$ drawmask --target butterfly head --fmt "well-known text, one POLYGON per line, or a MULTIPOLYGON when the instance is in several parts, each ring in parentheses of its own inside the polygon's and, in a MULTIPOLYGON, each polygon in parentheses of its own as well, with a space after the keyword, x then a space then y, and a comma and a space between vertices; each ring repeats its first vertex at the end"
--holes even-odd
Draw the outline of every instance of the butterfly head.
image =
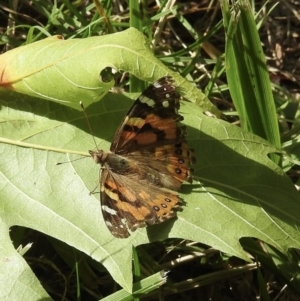
POLYGON ((99 150, 95 151, 89 150, 89 153, 94 160, 96 164, 98 164, 103 165, 106 160, 107 156, 107 153, 102 150, 99 150))

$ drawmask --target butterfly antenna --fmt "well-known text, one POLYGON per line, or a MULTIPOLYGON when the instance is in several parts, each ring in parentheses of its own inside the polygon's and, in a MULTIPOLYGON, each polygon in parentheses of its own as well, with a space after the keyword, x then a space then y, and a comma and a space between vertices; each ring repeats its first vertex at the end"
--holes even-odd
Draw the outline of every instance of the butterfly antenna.
POLYGON ((83 113, 87 121, 88 126, 93 139, 97 149, 99 151, 94 135, 92 129, 87 115, 83 104, 81 100, 80 102, 80 105, 83 111, 83 113))
POLYGON ((69 161, 59 162, 55 163, 55 165, 59 165, 73 162, 83 159, 87 158, 85 157, 79 157, 81 158, 77 158, 69 161))

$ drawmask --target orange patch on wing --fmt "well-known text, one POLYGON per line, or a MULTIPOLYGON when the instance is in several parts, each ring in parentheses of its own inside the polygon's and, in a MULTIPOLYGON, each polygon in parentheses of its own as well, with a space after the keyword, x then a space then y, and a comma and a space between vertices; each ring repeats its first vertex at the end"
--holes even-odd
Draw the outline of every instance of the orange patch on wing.
POLYGON ((150 124, 153 128, 160 130, 166 130, 174 128, 177 128, 177 125, 174 119, 170 118, 164 119, 154 114, 151 114, 146 117, 145 122, 146 124, 150 124))
POLYGON ((173 129, 171 129, 167 131, 165 131, 165 138, 168 140, 172 140, 176 138, 177 136, 177 129, 175 128, 173 129))
POLYGON ((133 139, 140 145, 148 145, 157 141, 157 135, 153 133, 149 132, 150 133, 144 133, 140 135, 138 135, 133 139))
POLYGON ((127 188, 123 187, 119 187, 119 192, 123 195, 125 199, 131 202, 135 202, 136 200, 136 196, 127 188))
MULTIPOLYGON (((136 135, 133 139, 140 145, 148 145, 154 143, 158 141, 158 136, 154 133, 156 132, 147 132, 140 134, 136 135)), ((165 131, 164 132, 164 140, 172 140, 176 139, 177 135, 177 130, 176 128, 165 131)), ((161 138, 160 139, 161 141, 161 138)))
MULTIPOLYGON (((109 186, 113 189, 117 189, 119 193, 116 193, 111 190, 107 188, 105 188, 105 193, 112 199, 116 201, 115 205, 118 209, 131 214, 138 221, 142 221, 146 219, 146 217, 150 216, 152 212, 145 206, 137 206, 135 202, 137 201, 136 195, 131 192, 130 190, 123 186, 119 186, 117 187, 113 181, 109 181, 109 186), (119 196, 122 195, 126 201, 122 201, 119 196)), ((142 190, 140 194, 144 196, 149 196, 149 195, 145 193, 144 194, 142 190)))
POLYGON ((141 221, 145 220, 146 217, 151 215, 151 211, 146 207, 144 206, 136 207, 136 205, 134 203, 132 204, 125 202, 120 201, 116 204, 118 208, 119 209, 125 212, 129 212, 137 221, 141 221))
POLYGON ((149 194, 142 190, 142 191, 139 192, 139 196, 144 200, 148 200, 150 196, 149 194))
POLYGON ((123 131, 120 138, 120 141, 122 141, 126 142, 132 139, 136 136, 136 133, 135 132, 123 131))
MULTIPOLYGON (((111 187, 111 190, 117 190, 118 188, 115 183, 115 182, 111 180, 107 180, 106 178, 106 182, 110 189, 111 187)), ((105 188, 105 192, 107 190, 106 186, 105 188)))
POLYGON ((141 128, 145 124, 145 120, 141 118, 135 117, 130 118, 127 116, 122 124, 127 126, 127 127, 126 131, 124 128, 120 136, 120 141, 123 141, 122 145, 124 145, 126 142, 131 140, 137 135, 136 128, 141 128), (128 130, 128 127, 132 127, 131 129, 129 128, 128 130))

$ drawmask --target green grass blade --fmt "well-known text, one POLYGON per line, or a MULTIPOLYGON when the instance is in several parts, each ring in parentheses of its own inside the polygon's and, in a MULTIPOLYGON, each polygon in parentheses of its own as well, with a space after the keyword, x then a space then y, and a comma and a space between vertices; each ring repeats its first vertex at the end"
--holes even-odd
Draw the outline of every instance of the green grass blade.
MULTIPOLYGON (((130 0, 129 2, 130 22, 130 27, 132 27, 140 31, 141 32, 143 32, 143 15, 144 15, 140 4, 139 1, 130 0)), ((135 76, 131 74, 130 75, 130 91, 131 93, 143 91, 146 87, 145 82, 140 80, 135 76)))
POLYGON ((223 13, 227 30, 227 43, 225 52, 228 82, 233 101, 239 113, 243 128, 256 134, 266 139, 278 148, 280 147, 280 140, 278 124, 275 105, 271 89, 270 81, 262 48, 251 8, 247 1, 240 1, 238 12, 232 13, 229 20, 230 13, 227 6, 223 4, 223 13))

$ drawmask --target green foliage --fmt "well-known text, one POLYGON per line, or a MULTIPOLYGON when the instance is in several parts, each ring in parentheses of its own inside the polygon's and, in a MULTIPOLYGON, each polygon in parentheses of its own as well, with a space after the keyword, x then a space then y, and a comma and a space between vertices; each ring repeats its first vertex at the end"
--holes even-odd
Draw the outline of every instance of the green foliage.
MULTIPOLYGON (((230 261, 233 255, 248 262, 255 258, 285 283, 292 279, 291 287, 296 291, 299 283, 297 257, 289 248, 299 248, 300 207, 299 194, 281 168, 268 158, 269 154, 280 153, 279 133, 275 111, 283 106, 283 97, 274 103, 264 59, 250 7, 243 1, 231 13, 227 2, 223 2, 224 32, 228 35, 224 63, 221 57, 209 60, 200 56, 199 45, 203 45, 221 29, 222 21, 217 22, 205 36, 196 31, 185 16, 177 12, 181 7, 161 7, 154 16, 147 15, 146 3, 137 6, 137 1, 129 1, 130 24, 114 17, 112 1, 101 1, 103 11, 96 12, 93 2, 87 6, 69 1, 57 2, 52 6, 43 1, 33 2, 33 6, 43 20, 44 27, 17 23, 17 31, 27 33, 27 45, 13 49, 0 56, 2 80, 1 84, 0 139, 1 170, 0 195, 0 300, 49 300, 57 294, 63 299, 68 294, 44 289, 24 259, 39 244, 23 229, 33 229, 44 235, 49 244, 43 254, 51 249, 76 276, 76 290, 73 295, 84 300, 84 288, 99 285, 97 280, 101 276, 100 286, 107 287, 107 277, 112 277, 123 289, 112 295, 116 288, 110 288, 106 300, 131 300, 151 293, 157 299, 155 291, 166 281, 165 292, 172 295, 176 289, 184 295, 184 291, 233 277, 255 268, 255 264, 241 264, 238 268, 211 272, 188 281, 190 273, 181 282, 173 283, 170 276, 162 276, 161 271, 181 267, 177 259, 192 256, 197 264, 216 268, 230 261), (107 92, 115 84, 109 70, 130 73, 131 91, 143 90, 144 81, 152 81, 164 75, 171 75, 186 100, 182 102, 180 110, 188 132, 188 143, 195 151, 197 162, 194 168, 194 183, 182 185, 181 194, 187 204, 175 219, 136 231, 127 239, 116 239, 109 232, 102 219, 98 190, 99 170, 86 151, 96 148, 85 118, 80 110, 79 101, 83 101, 99 149, 108 150, 113 134, 132 103, 134 96, 107 92), (151 26, 162 29, 167 16, 177 19, 195 40, 185 48, 160 43, 161 31, 153 33, 151 26), (209 111, 220 117, 220 113, 206 98, 225 93, 229 90, 245 129, 207 115, 202 112, 209 111), (204 63, 214 67, 205 95, 193 84, 184 79, 180 74, 191 80, 196 77, 202 82, 198 67, 204 63), (257 54, 262 65, 258 71, 249 54, 257 54), (139 279, 132 279, 132 247, 138 249, 134 254, 135 274, 139 279), (216 87, 226 70, 229 85, 216 87), (35 244, 16 250, 25 240, 35 244), (199 242, 214 247, 213 255, 199 242), (149 39, 163 49, 151 49, 149 39), (263 250, 253 238, 268 244, 263 250), (58 36, 41 39, 49 35, 64 35, 65 41, 58 36), (198 245, 190 246, 188 241, 195 241, 198 245), (246 55, 243 50, 248 47, 250 52, 246 55), (166 256, 170 262, 160 262, 166 256), (189 57, 193 50, 197 55, 189 57), (13 226, 11 238, 8 233, 13 226), (60 161, 68 164, 56 165, 60 161)), ((299 159, 299 148, 293 131, 285 134, 285 148, 293 153, 293 160, 284 161, 286 171, 299 159)), ((31 255, 26 260, 50 266, 63 280, 66 288, 72 286, 65 277, 61 266, 31 255)), ((260 267, 257 284, 267 301, 266 281, 260 267)), ((17 47, 23 44, 20 39, 15 40, 8 34, 1 39, 17 47)))
MULTIPOLYGON (((280 139, 278 122, 276 113, 276 109, 272 93, 270 81, 265 58, 257 30, 253 30, 256 26, 250 5, 247 1, 241 1, 238 12, 232 12, 229 20, 229 8, 225 4, 224 11, 224 20, 227 37, 226 51, 225 56, 227 71, 227 77, 229 86, 233 101, 238 111, 241 120, 241 124, 243 128, 267 140, 275 146, 280 148, 280 139)), ((276 162, 280 161, 277 158, 276 162)))
MULTIPOLYGON (((157 79, 169 73, 176 79, 180 78, 177 73, 173 73, 156 58, 150 50, 146 38, 139 32, 132 28, 123 32, 99 37, 95 37, 79 40, 75 39, 66 41, 53 37, 7 52, 1 56, 0 61, 2 68, 2 85, 20 93, 53 101, 79 109, 78 100, 83 100, 87 106, 103 97, 113 85, 113 81, 107 82, 99 81, 99 74, 107 68, 126 71, 144 80, 157 79), (139 67, 135 68, 136 63, 139 67)), ((214 110, 213 106, 197 88, 186 83, 182 85, 182 95, 195 102, 197 98, 203 109, 214 110)))
MULTIPOLYGON (((256 136, 218 119, 208 117, 198 112, 198 107, 190 103, 182 105, 181 111, 188 127, 189 143, 198 155, 194 175, 200 184, 184 185, 182 191, 187 205, 176 221, 172 220, 163 224, 136 231, 130 238, 121 240, 113 238, 103 222, 97 193, 89 197, 89 193, 97 184, 99 167, 89 158, 58 166, 54 164, 78 158, 77 154, 86 154, 85 150, 94 148, 92 137, 88 132, 85 119, 82 113, 54 103, 48 103, 47 108, 38 106, 39 100, 18 100, 11 109, 11 98, 5 110, 1 110, 2 128, 2 155, 5 160, 1 165, 1 171, 7 181, 1 192, 1 199, 11 200, 3 204, 1 215, 3 220, 8 226, 19 225, 37 230, 64 242, 87 254, 104 265, 116 281, 130 292, 132 280, 131 271, 132 244, 137 245, 170 237, 180 237, 186 239, 200 241, 232 255, 247 259, 239 243, 239 239, 244 236, 252 236, 269 243, 285 253, 289 247, 300 247, 297 240, 298 232, 293 225, 300 226, 298 217, 299 207, 298 196, 290 182, 280 170, 268 159, 267 154, 275 150, 271 145, 256 136), (225 176, 229 172, 231 177, 225 176)), ((121 96, 107 95, 100 102, 89 107, 87 112, 92 128, 96 130, 97 144, 99 148, 108 149, 112 136, 130 104, 130 100, 121 96)))

